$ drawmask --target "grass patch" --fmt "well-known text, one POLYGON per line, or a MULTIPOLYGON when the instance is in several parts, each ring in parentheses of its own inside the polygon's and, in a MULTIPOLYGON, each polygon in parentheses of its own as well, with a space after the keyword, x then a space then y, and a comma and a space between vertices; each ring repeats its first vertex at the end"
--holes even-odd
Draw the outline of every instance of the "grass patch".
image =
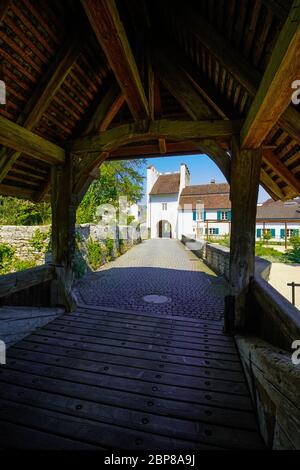
POLYGON ((266 259, 271 262, 285 262, 285 260, 284 255, 275 249, 271 247, 267 247, 263 246, 260 244, 256 244, 255 252, 256 256, 262 257, 262 258, 266 259))

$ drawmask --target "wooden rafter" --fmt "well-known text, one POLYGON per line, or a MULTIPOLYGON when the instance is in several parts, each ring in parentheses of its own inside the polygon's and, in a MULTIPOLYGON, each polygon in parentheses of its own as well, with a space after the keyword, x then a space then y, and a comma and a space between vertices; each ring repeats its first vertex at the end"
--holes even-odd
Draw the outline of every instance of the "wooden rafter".
POLYGON ((13 149, 18 152, 26 154, 45 162, 52 164, 60 164, 64 162, 65 156, 64 150, 60 147, 15 123, 1 116, 0 117, 0 144, 13 149))
POLYGON ((167 138, 175 140, 179 140, 215 138, 229 138, 239 133, 241 126, 241 121, 218 120, 204 121, 176 121, 163 119, 161 120, 148 122, 142 121, 130 124, 125 124, 100 133, 97 135, 84 137, 77 139, 70 143, 71 151, 75 153, 110 151, 118 147, 128 143, 161 138, 167 138))
POLYGON ((266 163, 275 171, 275 173, 279 175, 282 180, 294 190, 296 194, 300 195, 300 182, 294 175, 281 161, 274 153, 272 150, 264 150, 263 154, 263 158, 266 163))
POLYGON ((113 71, 130 109, 133 116, 136 120, 143 119, 149 116, 149 108, 139 73, 125 30, 120 18, 119 13, 114 0, 81 0, 90 23, 113 71))
POLYGON ((260 181, 266 191, 272 194, 273 199, 277 200, 280 199, 282 200, 285 199, 285 195, 283 192, 276 183, 268 174, 263 168, 261 168, 260 181))
POLYGON ((294 80, 299 79, 300 73, 300 0, 295 0, 292 6, 288 17, 279 36, 253 102, 248 113, 247 117, 241 132, 241 145, 245 148, 259 148, 268 134, 285 110, 291 103, 292 90, 291 85, 294 80))
POLYGON ((82 135, 87 135, 91 133, 95 133, 106 130, 112 121, 123 105, 125 101, 124 95, 122 94, 118 85, 115 82, 109 89, 107 93, 102 98, 99 103, 91 117, 82 135))
POLYGON ((168 41, 166 38, 163 42, 167 44, 165 51, 165 55, 168 57, 168 61, 172 63, 173 67, 180 71, 185 82, 189 81, 194 90, 204 99, 206 103, 210 105, 210 109, 212 110, 223 119, 233 119, 237 117, 237 113, 233 107, 224 97, 213 83, 205 78, 188 58, 179 50, 175 50, 168 41))
POLYGON ((175 62, 169 60, 168 55, 164 53, 161 47, 153 51, 154 63, 160 80, 169 91, 177 100, 193 120, 216 118, 217 114, 203 99, 201 95, 196 91, 184 72, 177 66, 175 62))
POLYGON ((13 186, 12 186, 5 184, 0 184, 0 194, 2 195, 20 198, 26 198, 30 200, 34 200, 34 191, 30 189, 13 186))
MULTIPOLYGON (((78 39, 71 37, 61 49, 55 58, 42 80, 39 84, 35 92, 27 103, 23 111, 16 122, 29 130, 33 129, 40 120, 43 114, 60 88, 66 77, 79 56, 81 49, 78 39)), ((21 152, 15 152, 7 151, 4 147, 0 154, 2 162, 0 169, 0 183, 4 180, 8 173, 20 156, 21 152)))

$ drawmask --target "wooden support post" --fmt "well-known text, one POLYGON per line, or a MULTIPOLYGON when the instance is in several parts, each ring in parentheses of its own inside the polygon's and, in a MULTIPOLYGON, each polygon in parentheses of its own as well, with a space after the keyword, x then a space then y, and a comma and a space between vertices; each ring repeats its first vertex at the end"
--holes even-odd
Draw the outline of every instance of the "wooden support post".
POLYGON ((239 138, 233 138, 232 143, 231 176, 231 200, 232 210, 231 229, 230 252, 230 271, 229 275, 230 287, 230 296, 233 302, 227 302, 225 310, 225 328, 227 332, 232 331, 245 331, 248 325, 247 308, 247 298, 251 279, 254 275, 255 253, 255 236, 257 203, 260 175, 262 153, 261 149, 249 150, 240 150, 239 138), (229 320, 233 318, 233 322, 229 320))
POLYGON ((56 279, 53 284, 53 303, 64 306, 68 312, 73 311, 76 307, 76 303, 72 295, 73 269, 73 263, 75 251, 75 227, 77 202, 73 195, 73 160, 71 154, 67 152, 65 165, 52 167, 52 192, 51 196, 52 214, 52 261, 56 268, 56 279))

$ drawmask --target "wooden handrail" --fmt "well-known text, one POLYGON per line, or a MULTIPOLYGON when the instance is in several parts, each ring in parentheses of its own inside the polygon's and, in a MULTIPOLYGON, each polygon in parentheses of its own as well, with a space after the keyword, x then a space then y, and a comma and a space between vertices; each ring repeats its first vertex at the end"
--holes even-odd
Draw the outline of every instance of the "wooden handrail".
POLYGON ((21 271, 0 276, 0 298, 7 296, 16 292, 24 290, 51 280, 55 278, 55 265, 45 265, 39 266, 35 268, 28 269, 21 271))

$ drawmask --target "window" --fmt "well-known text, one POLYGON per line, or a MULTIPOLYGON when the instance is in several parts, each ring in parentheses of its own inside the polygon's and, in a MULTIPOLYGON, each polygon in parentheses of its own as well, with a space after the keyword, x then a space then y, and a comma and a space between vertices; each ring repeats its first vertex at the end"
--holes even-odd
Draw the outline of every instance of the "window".
POLYGON ((167 203, 162 203, 162 209, 163 211, 167 210, 167 203))
POLYGON ((295 229, 287 229, 287 237, 290 238, 288 237, 298 236, 299 232, 299 230, 295 229))
POLYGON ((221 214, 221 220, 228 220, 228 212, 226 211, 222 211, 221 214))
MULTIPOLYGON (((209 228, 208 230, 208 234, 211 235, 219 235, 219 228, 209 228)), ((207 227, 205 230, 205 234, 207 234, 207 227)))

